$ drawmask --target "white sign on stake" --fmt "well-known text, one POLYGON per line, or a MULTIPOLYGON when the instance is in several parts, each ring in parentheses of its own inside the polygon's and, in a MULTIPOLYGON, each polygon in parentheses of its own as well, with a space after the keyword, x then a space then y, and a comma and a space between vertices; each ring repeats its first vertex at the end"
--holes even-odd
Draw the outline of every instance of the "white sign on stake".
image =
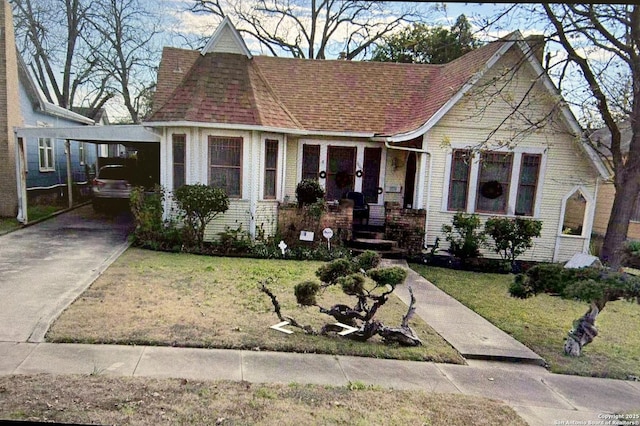
POLYGON ((330 242, 330 241, 334 234, 332 230, 333 229, 326 227, 328 228, 324 228, 323 233, 323 237, 327 239, 328 249, 329 250, 331 249, 330 242))
POLYGON ((308 231, 301 231, 300 234, 300 238, 298 238, 302 241, 313 241, 314 239, 314 232, 308 231))

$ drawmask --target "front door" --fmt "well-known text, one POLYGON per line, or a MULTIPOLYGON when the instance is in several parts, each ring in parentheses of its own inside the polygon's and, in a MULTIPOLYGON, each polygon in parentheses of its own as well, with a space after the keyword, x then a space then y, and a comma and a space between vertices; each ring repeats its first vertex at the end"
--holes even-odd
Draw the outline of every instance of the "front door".
POLYGON ((354 184, 356 156, 356 147, 328 146, 327 156, 328 162, 326 181, 326 199, 330 201, 333 200, 338 200, 344 197, 348 191, 354 191, 354 184))

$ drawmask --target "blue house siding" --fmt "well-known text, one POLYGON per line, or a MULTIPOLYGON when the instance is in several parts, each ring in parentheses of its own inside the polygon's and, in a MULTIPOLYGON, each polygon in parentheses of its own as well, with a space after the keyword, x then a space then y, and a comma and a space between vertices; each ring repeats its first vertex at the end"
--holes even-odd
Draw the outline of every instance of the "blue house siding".
MULTIPOLYGON (((26 157, 27 171, 26 183, 30 198, 37 193, 40 197, 44 192, 49 194, 49 199, 63 196, 67 182, 67 165, 65 151, 65 140, 60 139, 52 140, 53 150, 53 165, 47 170, 40 170, 40 159, 39 138, 27 138, 26 143, 26 157)), ((84 123, 36 110, 33 101, 26 89, 24 84, 20 84, 19 89, 21 109, 25 127, 61 127, 82 125, 84 123)), ((97 161, 97 148, 95 144, 70 141, 71 156, 72 178, 78 185, 87 185, 89 178, 87 171, 95 172, 97 161), (82 145, 85 162, 81 162, 80 153, 82 145)), ((80 193, 87 192, 81 190, 80 193)))

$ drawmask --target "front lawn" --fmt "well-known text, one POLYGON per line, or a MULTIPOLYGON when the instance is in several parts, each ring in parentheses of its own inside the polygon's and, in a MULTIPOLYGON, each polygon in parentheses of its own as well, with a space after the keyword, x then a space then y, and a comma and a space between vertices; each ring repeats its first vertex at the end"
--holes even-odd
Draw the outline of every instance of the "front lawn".
POLYGON ((317 424, 392 425, 416 424, 433 425, 507 425, 522 426, 526 424, 512 409, 501 402, 483 398, 454 394, 436 394, 413 390, 386 390, 368 386, 356 382, 344 387, 291 384, 253 384, 246 382, 205 382, 186 380, 99 376, 86 376, 20 375, 0 377, 0 419, 22 422, 52 422, 80 424, 193 425, 292 425, 317 424))
POLYGON ((563 299, 544 294, 524 300, 510 297, 508 290, 514 275, 487 274, 453 270, 421 265, 410 265, 413 269, 437 286, 542 356, 551 366, 552 371, 560 373, 625 379, 631 376, 640 377, 640 305, 625 301, 609 302, 596 321, 599 334, 591 344, 585 346, 581 357, 575 358, 564 356, 562 351, 564 340, 574 321, 586 312, 588 304, 563 299))
MULTIPOLYGON (((289 336, 268 327, 279 322, 269 298, 257 288, 259 283, 267 278, 276 279, 269 287, 278 297, 284 314, 294 317, 300 324, 310 324, 316 329, 327 323, 336 322, 333 318, 319 313, 317 308, 301 308, 297 306, 292 287, 301 281, 315 279, 314 272, 323 262, 227 258, 157 252, 131 248, 123 255, 79 298, 58 319, 47 334, 47 341, 186 346, 321 353, 457 363, 464 363, 460 355, 423 321, 415 316, 411 324, 425 345, 414 348, 388 346, 375 339, 362 343, 339 337, 309 336, 297 330, 289 336)), ((391 297, 375 317, 391 327, 399 325, 408 308, 397 297, 391 297)), ((355 300, 333 287, 319 297, 319 303, 326 307, 339 303, 353 304, 355 300)))

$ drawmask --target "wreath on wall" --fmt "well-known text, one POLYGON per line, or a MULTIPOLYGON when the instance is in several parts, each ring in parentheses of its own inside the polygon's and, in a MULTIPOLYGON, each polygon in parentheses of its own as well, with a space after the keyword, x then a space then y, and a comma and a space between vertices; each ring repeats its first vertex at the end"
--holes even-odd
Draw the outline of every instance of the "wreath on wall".
POLYGON ((480 189, 480 194, 484 197, 488 199, 495 199, 500 197, 503 193, 503 188, 501 183, 495 180, 484 182, 480 189))
POLYGON ((338 172, 335 177, 335 180, 337 187, 341 189, 346 187, 350 185, 352 180, 350 175, 348 173, 344 172, 338 172))

